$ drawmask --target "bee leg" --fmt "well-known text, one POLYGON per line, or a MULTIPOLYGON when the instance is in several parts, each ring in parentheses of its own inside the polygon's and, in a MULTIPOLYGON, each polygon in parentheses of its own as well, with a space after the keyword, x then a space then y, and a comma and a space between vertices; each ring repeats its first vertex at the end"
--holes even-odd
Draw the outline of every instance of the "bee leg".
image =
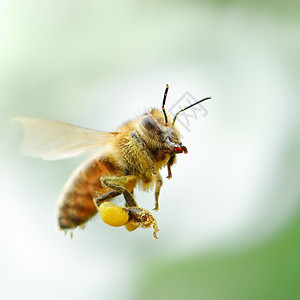
MULTIPOLYGON (((93 201, 94 201, 96 207, 98 208, 102 203, 111 199, 114 197, 118 196, 127 191, 127 187, 131 188, 131 191, 136 182, 136 177, 131 175, 127 175, 125 176, 119 176, 105 177, 101 178, 101 182, 105 185, 113 189, 113 190, 101 195, 97 196, 97 194, 93 197, 93 201)), ((132 202, 131 200, 131 206, 138 206, 131 195, 132 202)))
POLYGON ((147 209, 139 208, 131 192, 135 186, 137 180, 136 176, 132 175, 126 175, 124 176, 119 176, 105 177, 101 178, 101 182, 105 185, 111 188, 117 192, 123 194, 126 201, 127 205, 123 210, 127 211, 129 214, 129 222, 133 225, 137 227, 147 228, 152 227, 154 230, 153 234, 154 238, 157 238, 157 232, 159 231, 156 220, 153 216, 147 209))
POLYGON ((153 227, 154 233, 153 231, 153 236, 156 240, 158 238, 157 235, 158 231, 159 231, 157 223, 155 219, 151 213, 147 210, 142 208, 136 207, 127 207, 123 209, 129 213, 129 221, 134 225, 138 227, 147 228, 153 227))
POLYGON ((125 190, 123 194, 127 205, 129 207, 138 207, 138 206, 134 198, 133 197, 132 193, 128 192, 130 191, 125 190))
POLYGON ((111 191, 109 192, 108 192, 104 194, 97 197, 94 197, 93 199, 94 203, 97 208, 104 202, 109 200, 114 197, 118 196, 122 193, 120 193, 116 191, 111 191))
POLYGON ((160 191, 163 184, 163 181, 161 176, 158 172, 156 175, 155 195, 155 206, 154 210, 156 211, 159 210, 159 199, 158 201, 159 197, 160 191))
POLYGON ((102 177, 101 180, 102 184, 103 184, 112 189, 122 194, 126 190, 133 190, 134 186, 135 187, 137 179, 137 177, 133 175, 125 175, 123 176, 114 176, 102 177))
POLYGON ((172 156, 171 156, 167 164, 168 174, 167 179, 171 179, 172 177, 171 167, 176 161, 176 156, 174 155, 172 156))
POLYGON ((167 166, 168 172, 168 176, 165 178, 170 179, 172 178, 172 176, 171 165, 168 164, 167 166))
POLYGON ((100 179, 102 183, 115 191, 120 194, 123 194, 128 206, 137 206, 137 204, 133 197, 133 195, 129 192, 132 191, 136 184, 137 179, 136 176, 132 175, 126 175, 124 176, 118 176, 104 177, 100 179))

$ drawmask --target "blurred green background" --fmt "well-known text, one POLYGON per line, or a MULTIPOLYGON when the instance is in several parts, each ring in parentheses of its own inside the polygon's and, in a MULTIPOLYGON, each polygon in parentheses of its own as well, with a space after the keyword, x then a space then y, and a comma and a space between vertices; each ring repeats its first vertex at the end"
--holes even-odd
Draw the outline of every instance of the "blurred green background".
MULTIPOLYGON (((300 299, 300 154, 299 118, 300 36, 300 1, 171 1, 13 0, 0 2, 0 45, 1 177, 0 260, 0 299, 217 299, 300 299), (179 156, 170 181, 165 181, 160 198, 160 211, 155 214, 160 228, 159 240, 153 240, 151 230, 140 230, 130 233, 123 228, 113 228, 106 225, 97 217, 83 230, 76 230, 72 240, 56 230, 55 204, 61 188, 68 177, 87 155, 66 160, 49 162, 20 156, 17 150, 23 133, 8 121, 15 116, 41 117, 111 132, 126 120, 136 117, 148 107, 160 107, 166 82, 170 85, 167 106, 171 106, 187 91, 197 99, 212 95, 213 100, 203 103, 209 114, 191 121, 190 132, 182 131, 189 154, 179 156)), ((153 209, 153 195, 138 191, 135 197, 142 208, 153 209)))

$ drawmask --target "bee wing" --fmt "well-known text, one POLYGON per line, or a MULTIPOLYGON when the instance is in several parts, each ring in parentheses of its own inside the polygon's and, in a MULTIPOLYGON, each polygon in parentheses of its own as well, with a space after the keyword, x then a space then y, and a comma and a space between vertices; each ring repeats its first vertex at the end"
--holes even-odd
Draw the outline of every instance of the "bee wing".
POLYGON ((103 132, 99 131, 75 126, 66 123, 43 119, 18 117, 18 118, 11 119, 21 124, 24 129, 24 137, 21 146, 21 153, 24 155, 39 158, 46 160, 57 160, 75 156, 92 149, 104 146, 114 137, 116 133, 103 132))

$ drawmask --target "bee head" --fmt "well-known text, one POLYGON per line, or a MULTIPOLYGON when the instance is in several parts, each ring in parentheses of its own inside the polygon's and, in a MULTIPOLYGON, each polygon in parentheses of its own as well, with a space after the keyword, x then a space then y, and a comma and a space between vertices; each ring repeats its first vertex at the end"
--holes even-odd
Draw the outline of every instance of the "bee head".
POLYGON ((188 152, 186 147, 182 145, 180 138, 180 133, 178 129, 175 125, 176 119, 179 113, 188 109, 195 105, 206 100, 210 99, 210 97, 205 98, 194 103, 178 111, 171 122, 168 120, 172 120, 171 116, 166 113, 165 108, 165 104, 169 86, 167 83, 164 95, 162 106, 162 110, 153 109, 148 113, 142 116, 140 120, 140 127, 148 143, 148 145, 159 149, 172 155, 180 153, 186 153, 188 152))
MULTIPOLYGON (((164 115, 161 111, 153 108, 150 112, 144 115, 140 119, 140 128, 143 134, 145 141, 151 148, 155 148, 159 149, 164 152, 171 154, 186 153, 188 152, 186 147, 182 145, 180 138, 180 133, 177 127, 173 124, 165 124, 164 119, 164 115)), ((167 116, 170 117, 170 115, 167 116)))

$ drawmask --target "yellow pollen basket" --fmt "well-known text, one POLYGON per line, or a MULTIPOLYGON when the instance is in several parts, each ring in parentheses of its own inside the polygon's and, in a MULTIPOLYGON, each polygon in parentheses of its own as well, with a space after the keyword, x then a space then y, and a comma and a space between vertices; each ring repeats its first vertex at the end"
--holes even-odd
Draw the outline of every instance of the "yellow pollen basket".
POLYGON ((129 217, 128 212, 124 211, 123 208, 116 205, 110 202, 103 202, 98 209, 103 222, 111 226, 116 227, 122 226, 128 223, 129 217))
POLYGON ((133 231, 137 229, 138 227, 139 229, 139 225, 138 225, 134 222, 130 220, 127 224, 125 224, 126 229, 129 231, 133 231))

